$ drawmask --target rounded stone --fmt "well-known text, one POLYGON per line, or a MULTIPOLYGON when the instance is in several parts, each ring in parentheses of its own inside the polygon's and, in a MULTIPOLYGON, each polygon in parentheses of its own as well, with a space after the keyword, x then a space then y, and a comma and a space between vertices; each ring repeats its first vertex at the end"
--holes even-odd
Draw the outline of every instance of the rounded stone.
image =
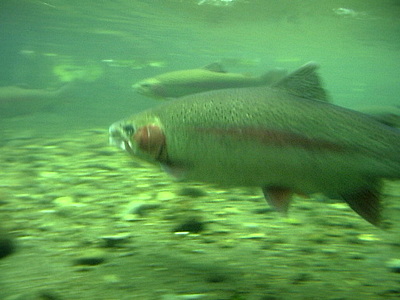
POLYGON ((15 252, 15 246, 11 238, 8 236, 0 233, 0 259, 12 254, 13 253, 15 252))

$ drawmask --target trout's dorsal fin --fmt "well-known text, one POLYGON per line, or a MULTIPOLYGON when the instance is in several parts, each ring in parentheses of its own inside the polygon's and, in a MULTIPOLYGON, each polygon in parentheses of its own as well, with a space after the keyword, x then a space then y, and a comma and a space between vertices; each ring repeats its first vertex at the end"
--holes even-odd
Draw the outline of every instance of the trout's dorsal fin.
POLYGON ((225 73, 227 72, 223 69, 223 68, 221 64, 217 62, 216 62, 209 64, 201 68, 212 72, 225 73))
POLYGON ((318 64, 314 62, 309 62, 291 73, 272 86, 276 88, 282 89, 298 97, 322 101, 329 102, 329 100, 326 92, 322 86, 321 81, 316 71, 318 68, 318 64))

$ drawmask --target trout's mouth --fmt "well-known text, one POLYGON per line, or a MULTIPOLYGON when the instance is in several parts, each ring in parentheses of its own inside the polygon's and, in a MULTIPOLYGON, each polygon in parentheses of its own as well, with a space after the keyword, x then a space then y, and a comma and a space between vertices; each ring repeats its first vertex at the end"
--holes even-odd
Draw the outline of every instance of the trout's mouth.
POLYGON ((109 129, 109 144, 110 144, 130 153, 128 154, 134 155, 135 153, 135 149, 134 151, 135 146, 133 144, 130 140, 131 136, 134 134, 135 130, 134 126, 131 125, 121 126, 121 124, 115 124, 111 125, 109 129))
POLYGON ((123 144, 123 150, 124 150, 130 154, 131 155, 135 155, 135 151, 133 150, 132 143, 129 141, 124 141, 123 144))

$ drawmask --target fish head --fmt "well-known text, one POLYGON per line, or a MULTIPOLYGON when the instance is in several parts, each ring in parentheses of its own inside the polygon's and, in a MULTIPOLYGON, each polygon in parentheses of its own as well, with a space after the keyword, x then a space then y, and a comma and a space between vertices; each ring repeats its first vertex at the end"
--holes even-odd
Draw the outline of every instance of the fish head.
POLYGON ((129 153, 130 155, 138 157, 151 162, 166 162, 168 158, 167 152, 165 135, 160 121, 156 118, 144 115, 144 116, 135 117, 117 122, 111 125, 109 129, 109 143, 129 153))
POLYGON ((131 86, 138 93, 142 95, 154 98, 164 98, 166 93, 163 85, 161 81, 155 78, 150 78, 141 81, 131 86))

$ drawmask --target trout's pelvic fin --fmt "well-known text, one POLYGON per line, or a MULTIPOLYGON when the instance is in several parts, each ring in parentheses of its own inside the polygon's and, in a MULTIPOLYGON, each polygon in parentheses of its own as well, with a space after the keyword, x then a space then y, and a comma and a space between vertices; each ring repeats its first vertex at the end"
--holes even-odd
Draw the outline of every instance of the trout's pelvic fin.
POLYGON ((265 187, 262 189, 266 200, 269 205, 270 205, 279 212, 284 214, 285 215, 287 214, 290 204, 291 198, 293 193, 290 189, 286 188, 278 187, 265 187))

